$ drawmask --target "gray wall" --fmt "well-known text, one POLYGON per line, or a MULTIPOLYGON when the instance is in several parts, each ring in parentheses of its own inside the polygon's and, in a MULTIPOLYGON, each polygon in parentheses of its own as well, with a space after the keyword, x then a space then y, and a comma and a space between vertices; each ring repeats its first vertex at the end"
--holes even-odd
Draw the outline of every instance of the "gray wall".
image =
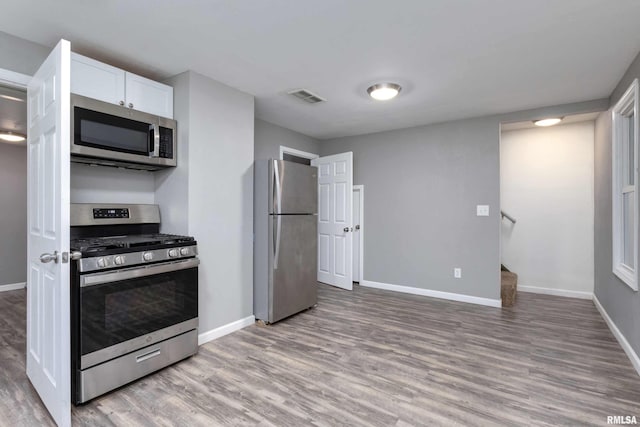
POLYGON ((263 160, 271 158, 275 159, 279 158, 279 150, 281 145, 307 152, 319 154, 319 145, 316 139, 262 120, 255 119, 255 137, 254 156, 256 160, 263 160))
POLYGON ((499 217, 496 213, 499 209, 499 126, 496 118, 481 118, 345 138, 321 142, 321 155, 327 155, 350 151, 354 152, 354 184, 364 185, 364 280, 461 294, 499 300, 499 217), (490 217, 476 217, 476 204, 489 204, 492 212, 490 217), (462 267, 462 279, 453 279, 453 267, 462 267))
POLYGON ((199 302, 200 334, 235 321, 251 316, 253 311, 253 195, 254 125, 254 101, 253 97, 194 72, 187 72, 170 79, 169 83, 174 86, 175 110, 179 131, 178 167, 156 175, 156 189, 155 200, 160 206, 163 217, 163 232, 187 233, 197 238, 201 263, 199 271, 199 302))
POLYGON ((13 145, 0 143, 0 274, 0 285, 26 282, 27 262, 27 223, 26 219, 27 201, 27 151, 24 145, 13 145))
MULTIPOLYGON (((632 290, 612 273, 612 145, 611 110, 601 113, 596 122, 595 133, 595 243, 595 295, 611 318, 636 352, 640 355, 640 293, 632 290)), ((626 90, 634 78, 640 78, 640 55, 638 55, 616 88, 610 100, 612 107, 626 90)))
POLYGON ((393 284, 499 300, 500 232, 500 182, 499 175, 500 123, 528 120, 553 115, 564 115, 600 111, 608 105, 607 99, 547 107, 513 113, 332 140, 320 141, 320 154, 324 156, 349 151, 354 152, 354 184, 364 185, 364 280, 393 284), (476 204, 490 204, 490 217, 476 217, 476 204), (453 267, 462 267, 462 279, 453 279, 453 267))
POLYGON ((8 34, 0 31, 0 69, 4 69, 28 75, 33 75, 52 49, 8 34))
POLYGON ((71 163, 70 178, 70 193, 71 203, 131 203, 154 204, 154 172, 140 171, 101 166, 93 166, 75 163, 71 163))

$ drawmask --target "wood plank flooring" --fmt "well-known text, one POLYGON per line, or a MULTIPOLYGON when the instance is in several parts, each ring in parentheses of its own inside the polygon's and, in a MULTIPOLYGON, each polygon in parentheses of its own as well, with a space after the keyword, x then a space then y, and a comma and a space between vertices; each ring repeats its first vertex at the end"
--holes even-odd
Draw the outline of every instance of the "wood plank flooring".
MULTIPOLYGON (((359 287, 350 292, 321 285, 317 307, 269 327, 252 326, 202 346, 196 356, 72 410, 74 425, 99 426, 311 426, 444 426, 607 425, 606 415, 634 415, 640 419, 640 378, 590 301, 521 293, 514 308, 497 309, 359 287)), ((53 425, 25 375, 25 290, 0 293, 0 425, 23 426, 53 425)))

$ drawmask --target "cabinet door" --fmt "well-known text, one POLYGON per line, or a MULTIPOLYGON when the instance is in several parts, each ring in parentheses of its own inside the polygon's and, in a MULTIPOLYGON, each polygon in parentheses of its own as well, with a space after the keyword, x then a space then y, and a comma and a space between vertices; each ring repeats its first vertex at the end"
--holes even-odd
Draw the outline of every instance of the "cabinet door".
POLYGON ((126 105, 130 108, 156 115, 173 119, 173 87, 127 72, 125 77, 126 81, 126 105))
POLYGON ((71 92, 77 94, 110 103, 117 104, 124 103, 125 99, 125 72, 120 69, 83 56, 72 52, 71 57, 71 92))

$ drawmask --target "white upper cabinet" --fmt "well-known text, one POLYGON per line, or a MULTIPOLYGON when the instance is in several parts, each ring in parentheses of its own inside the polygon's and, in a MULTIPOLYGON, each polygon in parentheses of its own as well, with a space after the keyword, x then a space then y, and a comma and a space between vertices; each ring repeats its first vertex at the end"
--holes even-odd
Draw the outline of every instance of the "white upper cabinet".
POLYGON ((72 52, 71 61, 71 92, 80 95, 110 103, 121 105, 125 107, 152 114, 173 119, 173 87, 163 84, 83 56, 72 52))
POLYGON ((71 92, 77 94, 107 102, 117 104, 124 105, 125 101, 125 71, 84 56, 75 53, 71 53, 71 92))
POLYGON ((155 81, 127 72, 125 77, 126 97, 127 107, 164 117, 173 118, 173 88, 155 81))

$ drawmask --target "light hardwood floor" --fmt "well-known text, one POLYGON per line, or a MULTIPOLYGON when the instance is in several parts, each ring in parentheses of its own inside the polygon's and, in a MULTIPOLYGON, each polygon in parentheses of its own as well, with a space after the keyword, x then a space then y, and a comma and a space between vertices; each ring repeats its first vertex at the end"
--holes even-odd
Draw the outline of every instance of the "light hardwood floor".
MULTIPOLYGON (((521 293, 514 308, 498 309, 358 287, 352 293, 321 285, 317 307, 269 327, 252 326, 202 346, 196 356, 72 410, 74 425, 99 426, 270 426, 379 426, 606 425, 606 415, 636 415, 640 421, 640 378, 590 301, 521 293)), ((0 293, 0 425, 53 425, 25 375, 25 290, 0 293)))

